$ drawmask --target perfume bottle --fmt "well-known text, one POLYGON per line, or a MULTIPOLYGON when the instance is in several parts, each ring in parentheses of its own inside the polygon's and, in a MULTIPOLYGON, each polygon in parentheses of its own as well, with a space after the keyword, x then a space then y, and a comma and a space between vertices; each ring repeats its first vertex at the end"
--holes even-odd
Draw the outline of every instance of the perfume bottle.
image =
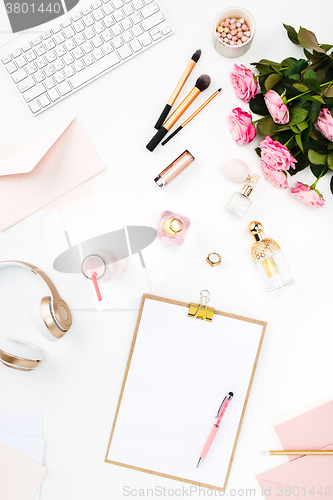
POLYGON ((261 223, 257 221, 252 221, 248 227, 250 232, 256 240, 251 249, 252 258, 258 270, 267 291, 271 291, 282 288, 291 284, 294 282, 292 276, 279 246, 274 239, 266 238, 263 232, 263 227, 261 223))
POLYGON ((165 211, 161 214, 157 229, 157 234, 159 239, 169 244, 179 246, 183 244, 190 226, 190 220, 186 217, 169 211, 165 211))
POLYGON ((253 202, 249 198, 253 190, 255 185, 259 180, 260 176, 256 174, 247 176, 246 183, 243 188, 241 192, 235 192, 231 199, 226 207, 226 209, 233 213, 235 215, 240 218, 243 217, 253 202))

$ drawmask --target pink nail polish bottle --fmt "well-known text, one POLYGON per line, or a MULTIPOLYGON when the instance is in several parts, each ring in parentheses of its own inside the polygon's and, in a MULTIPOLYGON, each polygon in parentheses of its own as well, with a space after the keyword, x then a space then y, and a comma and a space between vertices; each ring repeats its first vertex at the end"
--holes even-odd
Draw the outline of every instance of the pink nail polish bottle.
POLYGON ((183 244, 190 226, 190 221, 187 217, 174 213, 170 211, 164 211, 161 215, 158 223, 157 230, 157 234, 160 240, 166 243, 173 245, 179 246, 183 244))

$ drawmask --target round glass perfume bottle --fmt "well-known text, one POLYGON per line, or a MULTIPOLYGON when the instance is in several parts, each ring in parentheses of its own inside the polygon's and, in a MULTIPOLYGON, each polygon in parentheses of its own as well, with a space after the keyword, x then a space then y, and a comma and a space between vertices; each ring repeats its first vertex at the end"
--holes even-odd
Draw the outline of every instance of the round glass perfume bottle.
POLYGON ((187 217, 168 211, 164 211, 161 215, 158 225, 157 230, 158 237, 163 241, 169 244, 179 246, 183 244, 190 226, 190 221, 187 217))
POLYGON ((279 245, 275 240, 265 237, 262 224, 258 221, 254 221, 249 224, 249 232, 252 234, 256 241, 253 245, 251 251, 252 258, 256 266, 267 291, 273 291, 287 286, 293 283, 294 281, 279 245))

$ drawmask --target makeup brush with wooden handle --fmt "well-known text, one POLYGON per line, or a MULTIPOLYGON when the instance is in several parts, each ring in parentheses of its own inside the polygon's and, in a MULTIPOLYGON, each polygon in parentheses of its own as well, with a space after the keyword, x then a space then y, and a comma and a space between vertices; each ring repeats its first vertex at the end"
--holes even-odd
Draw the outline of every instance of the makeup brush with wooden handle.
POLYGON ((192 56, 182 76, 174 90, 166 105, 161 114, 154 127, 158 130, 161 128, 164 122, 172 107, 184 85, 199 59, 201 55, 201 51, 199 48, 192 56))
POLYGON ((209 97, 196 111, 171 134, 162 142, 162 146, 166 144, 171 139, 191 121, 201 110, 219 94, 222 89, 223 88, 219 88, 216 92, 209 97))
POLYGON ((211 80, 209 76, 204 74, 199 77, 196 82, 195 86, 164 124, 151 140, 146 146, 149 151, 153 151, 156 147, 162 140, 171 128, 177 121, 200 93, 209 87, 211 80))

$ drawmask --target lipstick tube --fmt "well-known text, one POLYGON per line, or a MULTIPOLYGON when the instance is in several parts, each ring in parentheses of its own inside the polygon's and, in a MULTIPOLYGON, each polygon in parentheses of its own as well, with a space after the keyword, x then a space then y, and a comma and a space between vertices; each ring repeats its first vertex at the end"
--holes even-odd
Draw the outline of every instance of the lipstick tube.
POLYGON ((177 158, 157 176, 154 180, 158 187, 163 188, 175 177, 191 163, 195 159, 193 155, 187 150, 186 150, 177 158))

